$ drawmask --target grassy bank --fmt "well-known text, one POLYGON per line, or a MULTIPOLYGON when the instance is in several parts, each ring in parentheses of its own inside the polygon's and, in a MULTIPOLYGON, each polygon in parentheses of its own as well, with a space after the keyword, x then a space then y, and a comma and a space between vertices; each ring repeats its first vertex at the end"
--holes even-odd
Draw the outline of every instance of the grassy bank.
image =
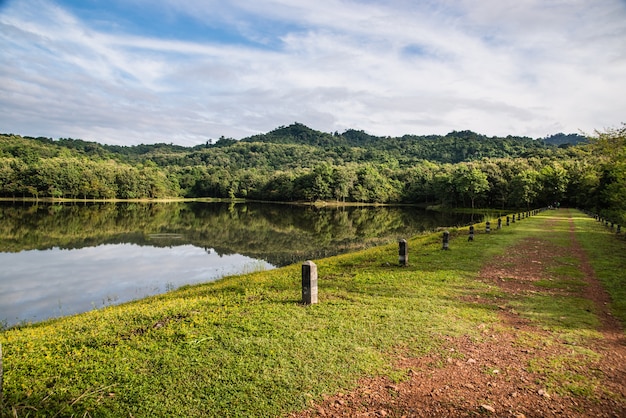
MULTIPOLYGON (((564 211, 549 211, 498 230, 486 235, 483 224, 476 225, 477 238, 468 243, 465 230, 452 231, 450 251, 442 251, 440 233, 409 239, 409 267, 399 267, 396 244, 317 261, 319 277, 319 305, 300 305, 300 265, 228 278, 215 283, 184 288, 159 296, 62 319, 4 331, 0 337, 4 358, 4 385, 3 414, 10 416, 277 416, 305 408, 326 394, 352 389, 360 377, 382 375, 402 380, 404 372, 393 368, 391 353, 414 357, 437 349, 442 337, 464 335, 481 340, 480 326, 497 326, 497 289, 475 280, 482 265, 526 237, 546 234, 545 224, 549 218, 566 216, 564 211), (469 297, 479 296, 485 303, 463 303, 469 297)), ((575 220, 578 229, 590 231, 623 251, 624 244, 581 213, 575 220)), ((608 271, 624 269, 624 259, 593 256, 594 267, 602 265, 608 271)), ((519 311, 531 313, 538 299, 520 300, 519 311)), ((557 230, 552 237, 566 245, 567 229, 557 230)), ((585 243, 590 248, 600 245, 593 240, 585 243)), ((567 305, 561 309, 576 311, 579 307, 567 305)), ((572 321, 590 321, 588 316, 572 321)))

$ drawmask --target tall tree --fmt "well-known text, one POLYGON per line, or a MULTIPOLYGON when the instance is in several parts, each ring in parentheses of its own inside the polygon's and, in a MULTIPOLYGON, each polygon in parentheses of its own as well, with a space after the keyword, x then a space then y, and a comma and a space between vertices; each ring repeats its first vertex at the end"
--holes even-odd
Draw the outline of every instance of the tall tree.
POLYGON ((453 183, 456 190, 462 198, 468 197, 470 200, 472 209, 475 209, 475 200, 489 190, 489 183, 486 174, 473 164, 462 164, 457 165, 453 173, 453 183))

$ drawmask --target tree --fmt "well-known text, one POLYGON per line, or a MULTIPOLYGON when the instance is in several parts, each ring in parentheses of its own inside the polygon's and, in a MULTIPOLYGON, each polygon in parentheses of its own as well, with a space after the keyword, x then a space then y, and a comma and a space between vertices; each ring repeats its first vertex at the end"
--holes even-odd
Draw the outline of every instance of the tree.
POLYGON ((449 163, 440 167, 438 172, 434 173, 432 184, 435 199, 439 201, 444 206, 452 203, 456 203, 455 189, 453 184, 452 167, 449 163))
POLYGON ((539 173, 536 171, 531 169, 527 169, 516 174, 511 181, 511 199, 512 197, 511 205, 515 207, 525 207, 529 209, 532 202, 534 202, 540 190, 539 177, 539 173))
POLYGON ((357 180, 357 175, 354 167, 348 166, 341 166, 339 167, 335 167, 332 174, 332 188, 333 196, 337 201, 341 200, 344 202, 349 195, 354 186, 354 185, 357 180))
POLYGON ((596 136, 591 138, 593 152, 600 160, 600 175, 598 187, 598 198, 596 209, 602 211, 608 216, 615 218, 621 222, 626 224, 626 124, 622 124, 621 128, 608 129, 604 132, 596 132, 596 136))
POLYGON ((462 198, 468 197, 470 199, 472 209, 475 209, 475 200, 489 190, 489 184, 486 174, 472 164, 458 164, 453 173, 453 183, 457 192, 459 193, 462 198))
POLYGON ((569 178, 567 172, 559 162, 555 161, 546 161, 545 163, 539 172, 539 181, 541 184, 540 200, 542 204, 549 205, 560 202, 564 200, 566 190, 569 178))

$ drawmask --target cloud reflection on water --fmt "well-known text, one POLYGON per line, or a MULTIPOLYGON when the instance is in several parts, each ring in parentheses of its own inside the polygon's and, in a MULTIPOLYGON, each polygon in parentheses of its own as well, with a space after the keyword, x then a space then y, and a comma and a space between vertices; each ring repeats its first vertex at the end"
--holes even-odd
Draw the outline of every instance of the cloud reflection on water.
POLYGON ((120 303, 164 292, 188 284, 212 281, 228 275, 241 273, 252 268, 272 269, 271 264, 237 254, 220 256, 216 252, 188 245, 161 248, 131 244, 110 244, 66 251, 61 249, 24 251, 17 253, 0 253, 0 319, 10 326, 23 321, 39 321, 53 317, 73 314, 116 303, 120 303))

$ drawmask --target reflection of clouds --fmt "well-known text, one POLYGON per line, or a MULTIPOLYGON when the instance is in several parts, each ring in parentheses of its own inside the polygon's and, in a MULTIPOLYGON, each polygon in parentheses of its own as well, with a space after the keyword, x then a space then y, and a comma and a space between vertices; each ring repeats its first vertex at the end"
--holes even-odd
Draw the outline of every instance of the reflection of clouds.
POLYGON ((270 264, 237 254, 224 256, 189 245, 167 248, 160 248, 127 244, 117 244, 71 250, 26 251, 18 253, 0 253, 0 263, 3 267, 0 273, 0 321, 6 320, 11 324, 24 320, 42 320, 50 317, 81 312, 113 303, 120 303, 162 292, 184 285, 216 280, 224 276, 243 272, 253 263, 262 263, 265 269, 273 268, 270 264))

